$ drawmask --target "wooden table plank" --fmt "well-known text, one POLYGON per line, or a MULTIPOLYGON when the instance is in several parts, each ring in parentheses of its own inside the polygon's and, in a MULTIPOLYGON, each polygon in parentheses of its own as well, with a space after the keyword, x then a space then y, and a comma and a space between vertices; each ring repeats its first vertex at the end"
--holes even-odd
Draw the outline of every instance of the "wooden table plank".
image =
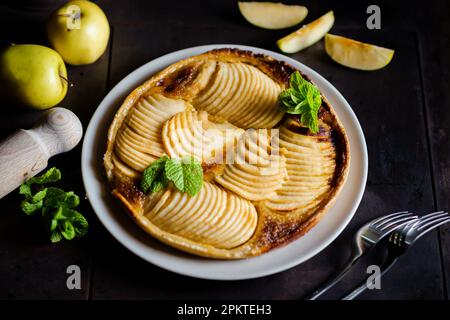
MULTIPOLYGON (((0 298, 25 299, 87 299, 90 285, 91 256, 89 238, 55 244, 50 243, 40 223, 40 219, 27 217, 20 210, 21 197, 16 191, 1 200, 0 207, 3 220, 0 226, 0 298), (66 268, 73 263, 81 268, 82 277, 81 290, 68 290, 66 286, 66 268)), ((109 50, 100 60, 92 65, 80 67, 68 67, 68 77, 74 84, 59 106, 68 108, 77 114, 85 129, 89 120, 105 93, 109 58, 109 50)), ((85 193, 82 183, 80 170, 81 144, 72 151, 50 159, 49 166, 55 166, 61 169, 63 177, 61 186, 69 190, 73 190, 83 199, 79 210, 84 213, 90 222, 94 215, 86 200, 83 200, 85 193)), ((43 28, 43 20, 49 13, 38 12, 35 17, 36 23, 25 23, 19 19, 5 22, 1 20, 0 28, 1 40, 5 42, 46 44, 43 28)), ((3 106, 0 110, 1 127, 0 134, 2 138, 20 128, 29 128, 41 116, 41 112, 3 106)), ((10 10, 7 19, 14 15, 14 10, 10 10)), ((19 17, 23 12, 17 12, 19 17)))
MULTIPOLYGON (((337 28, 337 32, 397 49, 397 54, 392 64, 385 69, 372 73, 359 72, 336 65, 324 54, 322 43, 293 56, 321 73, 341 91, 351 104, 360 120, 368 141, 370 169, 367 192, 357 214, 341 237, 318 256, 299 266, 277 275, 246 281, 224 282, 197 280, 173 274, 155 267, 135 257, 123 248, 103 230, 95 242, 95 259, 92 295, 93 299, 188 298, 272 298, 285 299, 300 298, 309 292, 342 264, 348 254, 351 236, 361 224, 374 217, 401 209, 410 209, 422 213, 432 209, 432 196, 431 181, 427 155, 416 38, 415 33, 396 29, 369 34, 354 28, 337 28)), ((211 23, 187 25, 169 21, 163 25, 154 21, 142 22, 138 24, 115 24, 114 45, 111 61, 111 85, 117 83, 121 78, 140 65, 165 53, 191 46, 208 43, 238 43, 258 46, 272 49, 275 33, 255 28, 229 23, 226 28, 211 23), (152 36, 151 42, 146 41, 150 29, 152 36)), ((441 299, 443 294, 438 241, 436 235, 432 235, 420 242, 383 281, 383 291, 366 293, 362 298, 373 299, 433 298, 441 299), (416 258, 426 253, 427 259, 416 258), (418 279, 414 283, 411 278, 418 279)), ((344 281, 344 285, 349 285, 356 275, 344 281)))
MULTIPOLYGON (((429 139, 431 150, 431 158, 434 174, 434 188, 436 193, 435 204, 435 209, 449 211, 450 207, 450 99, 449 91, 450 75, 450 45, 448 41, 450 37, 450 21, 443 16, 450 10, 450 3, 441 1, 439 10, 435 10, 435 18, 429 21, 430 25, 419 38, 424 87, 424 96, 428 125, 429 139)), ((443 256, 442 267, 445 273, 447 299, 450 299, 450 224, 446 224, 440 228, 441 251, 443 256)))

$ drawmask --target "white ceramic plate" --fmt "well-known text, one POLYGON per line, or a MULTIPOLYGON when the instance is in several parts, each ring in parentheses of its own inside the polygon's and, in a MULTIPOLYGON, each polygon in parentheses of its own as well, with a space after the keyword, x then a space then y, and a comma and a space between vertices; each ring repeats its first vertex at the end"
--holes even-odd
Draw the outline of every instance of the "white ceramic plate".
POLYGON ((237 45, 207 45, 176 51, 149 62, 131 73, 116 85, 103 100, 92 117, 85 135, 82 150, 82 174, 85 188, 90 202, 99 219, 110 233, 124 246, 143 259, 162 268, 178 273, 199 278, 222 280, 233 280, 254 278, 272 274, 288 269, 309 259, 325 248, 337 237, 352 218, 361 200, 366 182, 368 166, 367 150, 363 133, 357 118, 346 100, 329 82, 313 70, 297 61, 277 53, 253 47, 237 45), (304 236, 284 247, 277 249, 258 257, 241 260, 224 261, 197 257, 171 248, 157 241, 138 227, 127 215, 112 196, 104 171, 102 160, 105 148, 107 131, 114 115, 126 96, 136 87, 158 71, 182 59, 220 47, 231 47, 266 54, 295 66, 310 77, 333 106, 345 128, 350 142, 351 162, 348 178, 335 204, 318 224, 304 236))

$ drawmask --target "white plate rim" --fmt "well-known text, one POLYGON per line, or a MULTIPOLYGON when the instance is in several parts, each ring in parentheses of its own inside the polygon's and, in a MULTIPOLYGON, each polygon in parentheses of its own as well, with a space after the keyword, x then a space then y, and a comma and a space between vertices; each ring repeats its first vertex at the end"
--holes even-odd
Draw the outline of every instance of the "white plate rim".
MULTIPOLYGON (((310 259, 328 246, 343 230, 354 216, 364 193, 368 171, 367 147, 362 129, 355 114, 346 100, 336 88, 318 73, 300 62, 286 56, 268 50, 255 47, 233 44, 217 44, 192 47, 166 54, 143 65, 129 74, 113 87, 98 106, 89 123, 83 141, 81 163, 83 183, 90 203, 98 218, 111 235, 129 250, 141 258, 164 269, 191 277, 215 280, 241 280, 261 277, 284 271, 310 259), (109 188, 105 177, 99 179, 98 166, 93 163, 92 153, 100 143, 95 138, 103 117, 114 108, 114 113, 120 105, 120 101, 135 87, 139 85, 157 71, 181 59, 219 48, 235 48, 265 54, 286 62, 301 70, 311 78, 329 100, 345 127, 349 138, 351 151, 351 163, 348 178, 335 203, 320 222, 305 235, 288 245, 271 251, 259 257, 240 260, 217 260, 200 258, 174 251, 170 248, 161 250, 162 244, 150 245, 137 236, 126 231, 124 226, 113 220, 113 212, 118 207, 101 199, 101 189, 109 188), (321 234, 336 206, 342 201, 347 188, 352 188, 352 200, 342 217, 326 235, 321 234), (300 243, 307 244, 309 240, 309 248, 299 247, 300 243), (284 257, 280 260, 276 255, 284 257)), ((102 155, 96 157, 101 161, 102 155)), ((106 141, 105 135, 102 142, 106 141)))

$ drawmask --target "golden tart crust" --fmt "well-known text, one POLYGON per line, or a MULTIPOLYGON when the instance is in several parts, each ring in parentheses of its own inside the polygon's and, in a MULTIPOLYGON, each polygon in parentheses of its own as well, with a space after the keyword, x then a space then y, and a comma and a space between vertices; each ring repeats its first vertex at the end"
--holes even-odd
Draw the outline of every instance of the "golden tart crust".
POLYGON ((278 105, 277 96, 288 84, 290 74, 298 70, 285 63, 264 55, 230 48, 214 50, 179 61, 156 74, 129 94, 117 112, 109 129, 104 164, 113 193, 133 219, 148 233, 166 244, 197 255, 225 259, 239 259, 258 255, 290 242, 304 234, 318 222, 331 205, 345 182, 350 162, 349 143, 344 129, 325 96, 319 112, 319 133, 313 134, 299 123, 296 117, 283 114, 278 105), (201 192, 192 198, 170 187, 157 193, 146 195, 139 188, 140 176, 145 167, 164 153, 183 154, 182 143, 190 140, 195 147, 196 132, 202 134, 202 126, 213 127, 219 130, 230 129, 234 133, 230 139, 209 140, 208 154, 196 154, 202 161, 205 180, 201 192), (254 140, 265 140, 258 135, 270 133, 273 129, 279 129, 280 154, 258 153, 257 161, 250 164, 231 163, 219 164, 209 156, 230 143, 237 145, 236 158, 243 151, 248 152, 254 140), (174 133, 178 125, 186 130, 174 133), (253 133, 243 132, 254 127, 253 133), (201 126, 192 126, 193 121, 201 126))

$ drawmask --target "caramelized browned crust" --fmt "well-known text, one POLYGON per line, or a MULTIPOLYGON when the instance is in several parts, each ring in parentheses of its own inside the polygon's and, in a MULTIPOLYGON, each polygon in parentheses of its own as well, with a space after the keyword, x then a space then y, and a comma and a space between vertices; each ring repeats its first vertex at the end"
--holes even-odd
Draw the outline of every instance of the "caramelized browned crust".
MULTIPOLYGON (((133 179, 121 174, 119 170, 115 170, 114 163, 112 159, 115 138, 118 131, 130 110, 141 96, 158 91, 168 97, 192 100, 202 88, 195 83, 204 62, 212 59, 227 62, 243 62, 254 66, 283 86, 287 86, 290 74, 298 70, 288 64, 265 55, 230 48, 213 50, 178 62, 159 72, 142 85, 134 90, 126 99, 116 114, 108 132, 107 149, 104 158, 104 163, 107 175, 113 189, 113 193, 142 227, 160 240, 170 245, 195 254, 211 257, 230 259, 243 258, 260 254, 286 244, 303 235, 316 225, 335 200, 345 181, 348 172, 350 161, 350 153, 348 140, 345 131, 335 113, 325 97, 319 113, 319 118, 322 124, 321 129, 315 136, 319 142, 331 142, 334 146, 336 156, 335 160, 336 164, 332 179, 329 183, 331 187, 319 204, 304 214, 294 210, 286 212, 280 212, 270 209, 261 202, 254 203, 259 213, 258 224, 253 236, 244 244, 232 249, 219 249, 214 247, 202 246, 184 239, 179 239, 168 234, 140 218, 143 213, 143 207, 145 196, 138 187, 138 177, 133 179)), ((303 127, 292 116, 292 121, 287 122, 290 129, 304 135, 313 135, 307 129, 303 127)), ((223 169, 220 165, 204 166, 205 178, 210 180, 212 176, 223 169)))

